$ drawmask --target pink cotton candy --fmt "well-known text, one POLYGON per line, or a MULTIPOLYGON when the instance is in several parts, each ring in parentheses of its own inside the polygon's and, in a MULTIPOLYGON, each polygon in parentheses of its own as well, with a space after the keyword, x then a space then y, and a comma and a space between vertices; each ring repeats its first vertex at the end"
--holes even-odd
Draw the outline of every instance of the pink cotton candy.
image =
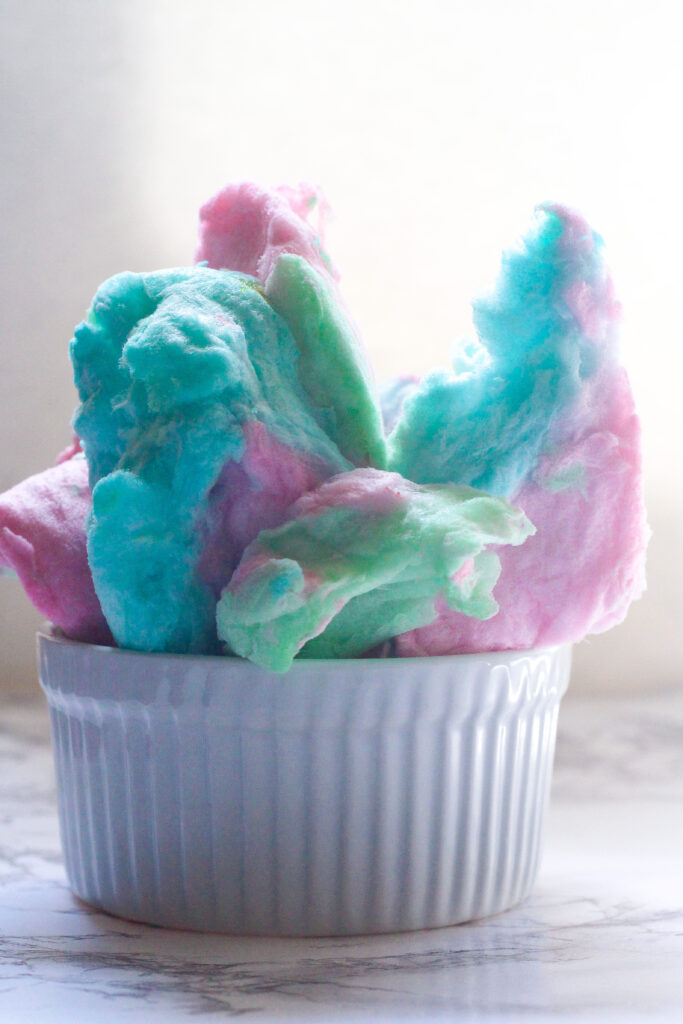
POLYGON ((540 464, 534 481, 526 483, 511 501, 523 509, 538 531, 520 547, 499 549, 502 572, 493 594, 501 610, 487 621, 468 618, 441 605, 437 621, 397 638, 397 653, 406 657, 522 648, 580 641, 586 634, 604 631, 622 621, 632 600, 640 596, 645 587, 644 558, 649 534, 644 511, 640 459, 640 431, 625 370, 615 366, 601 374, 591 397, 594 429, 585 431, 540 464), (573 471, 576 477, 570 486, 552 491, 553 480, 570 479, 573 471))
POLYGON ((361 510, 368 518, 386 516, 395 511, 410 500, 411 485, 397 474, 391 474, 375 469, 367 469, 362 472, 353 472, 340 475, 327 481, 324 486, 318 490, 302 495, 297 502, 297 515, 304 516, 318 515, 329 509, 340 507, 361 510))
POLYGON ((82 454, 83 451, 80 439, 77 435, 74 435, 71 444, 61 451, 58 455, 55 461, 56 464, 60 464, 82 454))
POLYGON ((209 497, 209 509, 204 529, 205 537, 199 568, 199 576, 218 595, 229 581, 232 572, 246 548, 262 530, 276 527, 284 521, 288 509, 303 493, 317 487, 332 472, 330 467, 299 454, 273 437, 262 423, 254 420, 247 423, 244 428, 245 450, 241 462, 230 461, 225 465, 209 497))
POLYGON ((576 320, 581 331, 591 342, 612 346, 616 339, 615 331, 621 317, 621 305, 616 296, 614 285, 606 263, 594 260, 597 237, 583 217, 575 211, 561 204, 545 202, 539 209, 555 213, 561 218, 563 225, 560 247, 570 258, 580 253, 591 263, 593 273, 599 270, 598 276, 590 281, 578 279, 564 291, 563 298, 576 320))
POLYGON ((86 522, 91 506, 87 464, 76 444, 63 453, 57 465, 20 483, 0 497, 0 565, 16 572, 31 601, 40 612, 73 639, 110 645, 113 641, 94 590, 86 553, 86 522))
POLYGON ((307 184, 301 184, 296 187, 282 186, 270 189, 251 182, 229 184, 203 205, 200 211, 199 243, 196 255, 196 262, 206 261, 211 268, 236 270, 253 276, 265 282, 278 257, 284 253, 302 256, 319 271, 337 278, 336 273, 323 247, 323 229, 327 206, 319 189, 307 184), (307 216, 317 205, 319 222, 317 230, 308 222, 307 216))

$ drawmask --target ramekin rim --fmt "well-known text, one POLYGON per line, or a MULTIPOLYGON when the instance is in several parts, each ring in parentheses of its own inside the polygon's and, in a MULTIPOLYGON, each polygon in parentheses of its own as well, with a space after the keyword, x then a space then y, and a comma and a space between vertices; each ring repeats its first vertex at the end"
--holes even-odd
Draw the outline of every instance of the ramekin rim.
MULTIPOLYGON (((351 666, 360 664, 386 665, 396 668, 397 663, 407 662, 414 666, 438 662, 455 661, 459 663, 489 661, 493 659, 500 663, 521 657, 535 657, 541 655, 553 655, 564 649, 570 648, 574 645, 568 642, 528 648, 516 648, 452 654, 411 657, 370 657, 317 659, 309 658, 295 659, 291 668, 285 673, 272 672, 276 676, 285 676, 293 671, 320 670, 320 666, 351 666)), ((37 631, 37 637, 40 642, 93 651, 97 657, 100 653, 125 658, 132 656, 137 658, 191 661, 246 667, 250 669, 259 668, 263 671, 270 671, 256 663, 236 655, 218 654, 214 655, 142 651, 86 642, 55 633, 48 623, 37 631)))

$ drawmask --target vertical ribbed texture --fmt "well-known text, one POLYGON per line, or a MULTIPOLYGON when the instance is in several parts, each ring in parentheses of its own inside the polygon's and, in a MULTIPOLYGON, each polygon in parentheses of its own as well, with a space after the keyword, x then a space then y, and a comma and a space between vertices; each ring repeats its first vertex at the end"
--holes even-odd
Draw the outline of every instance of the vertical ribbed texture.
POLYGON ((558 706, 569 677, 568 648, 455 658, 300 664, 286 677, 274 676, 239 660, 177 658, 131 654, 41 637, 41 679, 50 703, 64 853, 70 882, 77 895, 113 913, 165 925, 251 934, 344 934, 412 929, 450 924, 501 911, 524 898, 535 879, 551 775, 558 706))

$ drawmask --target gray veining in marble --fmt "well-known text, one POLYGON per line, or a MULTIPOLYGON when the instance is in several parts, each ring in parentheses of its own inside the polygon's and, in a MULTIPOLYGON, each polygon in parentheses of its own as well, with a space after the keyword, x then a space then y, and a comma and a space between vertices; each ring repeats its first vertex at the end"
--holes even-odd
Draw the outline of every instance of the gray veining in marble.
POLYGON ((77 902, 67 888, 60 854, 46 713, 42 705, 0 702, 0 1020, 14 1022, 143 1022, 245 1018, 261 1021, 416 1021, 445 1020, 498 1022, 683 1020, 683 813, 683 694, 671 693, 636 700, 565 700, 561 714, 557 761, 544 861, 534 893, 522 906, 492 919, 448 929, 366 938, 297 940, 245 939, 168 931, 110 918, 77 902))

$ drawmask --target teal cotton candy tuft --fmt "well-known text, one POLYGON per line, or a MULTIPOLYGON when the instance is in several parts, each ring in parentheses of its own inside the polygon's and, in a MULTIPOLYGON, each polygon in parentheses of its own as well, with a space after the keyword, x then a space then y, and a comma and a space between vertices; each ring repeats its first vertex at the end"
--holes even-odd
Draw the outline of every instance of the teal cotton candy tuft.
POLYGON ((317 423, 315 408, 297 375, 298 350, 288 326, 264 298, 260 284, 245 275, 196 266, 148 274, 122 274, 105 283, 98 291, 86 322, 78 328, 70 349, 81 403, 73 422, 88 458, 94 507, 88 532, 88 556, 98 597, 119 645, 136 649, 166 651, 209 651, 215 648, 214 596, 197 574, 212 489, 227 462, 238 462, 245 452, 245 428, 256 421, 282 450, 305 454, 323 477, 352 467, 317 423))
POLYGON ((517 250, 505 253, 495 292, 473 303, 474 322, 480 340, 460 347, 452 371, 430 373, 404 403, 400 419, 389 440, 389 468, 421 483, 457 481, 500 495, 513 496, 547 446, 553 426, 570 411, 581 390, 582 381, 596 373, 604 356, 604 349, 575 314, 575 287, 603 291, 606 279, 602 240, 587 228, 586 239, 567 241, 567 218, 561 208, 540 207, 534 228, 517 250))

